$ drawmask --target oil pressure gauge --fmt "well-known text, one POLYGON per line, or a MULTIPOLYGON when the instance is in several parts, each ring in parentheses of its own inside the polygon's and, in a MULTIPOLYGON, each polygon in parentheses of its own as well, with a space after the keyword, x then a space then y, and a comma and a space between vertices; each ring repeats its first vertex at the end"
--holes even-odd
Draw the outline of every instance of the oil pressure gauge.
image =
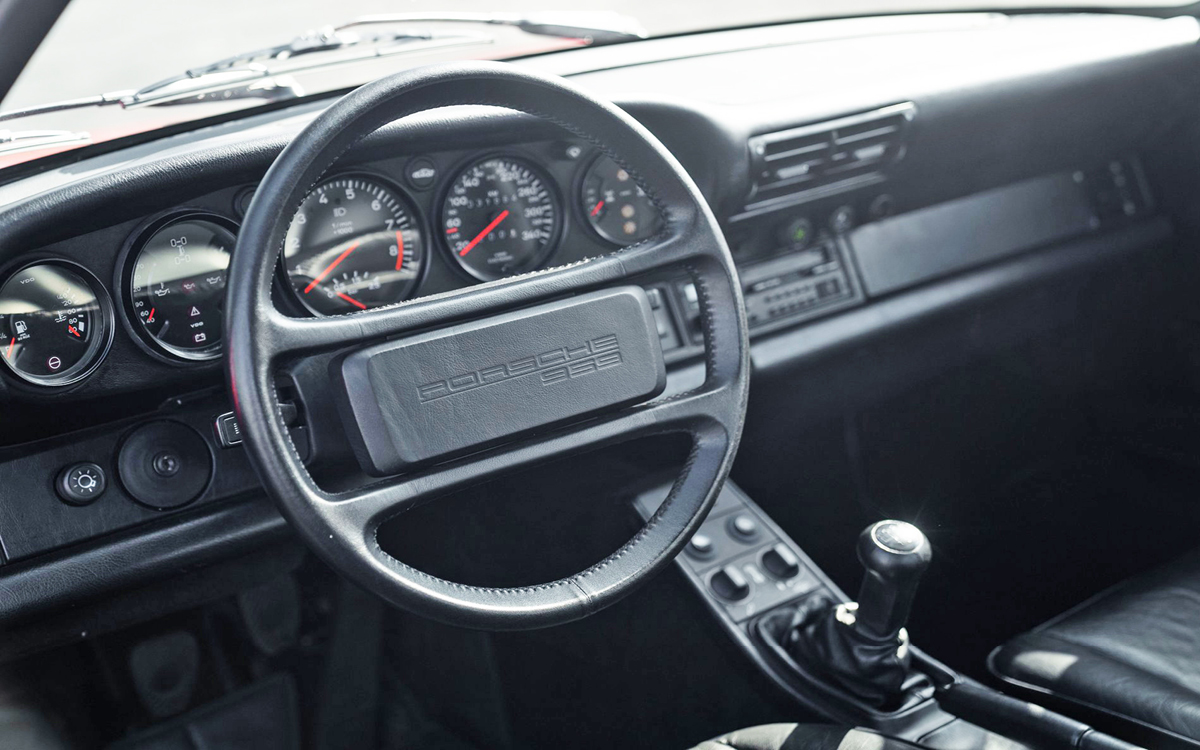
POLYGON ((206 360, 219 356, 222 348, 224 291, 230 254, 236 242, 236 225, 221 216, 198 212, 173 215, 152 224, 140 235, 124 273, 132 326, 142 341, 158 352, 182 360, 206 360))

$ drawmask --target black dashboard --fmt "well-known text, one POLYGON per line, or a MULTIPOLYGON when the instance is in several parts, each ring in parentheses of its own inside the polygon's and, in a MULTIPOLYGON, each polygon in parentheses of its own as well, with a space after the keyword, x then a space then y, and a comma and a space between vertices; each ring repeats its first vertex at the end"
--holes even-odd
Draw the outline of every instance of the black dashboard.
MULTIPOLYGON (((723 227, 742 276, 757 376, 766 377, 1012 285, 1159 247, 1171 234, 1140 148, 1182 113, 1200 37, 1195 20, 1076 15, 1010 17, 970 14, 818 23, 714 33, 531 58, 518 64, 562 74, 617 101, 662 139, 699 183, 723 227), (861 63, 867 46, 874 61, 892 55, 896 69, 882 70, 861 63)), ((62 564, 73 544, 102 545, 105 536, 233 498, 258 497, 257 480, 240 448, 219 365, 223 274, 245 209, 272 159, 323 104, 319 100, 57 165, 0 185, 0 401, 6 416, 0 440, 0 538, 5 564, 33 571, 40 555, 62 564), (121 456, 143 445, 172 445, 185 464, 176 481, 139 475, 121 456), (92 485, 94 496, 72 496, 71 481, 92 485)), ((580 261, 653 236, 660 219, 619 165, 550 123, 490 108, 462 107, 394 122, 360 144, 312 191, 293 223, 274 290, 277 306, 294 316, 342 314, 580 261)), ((698 306, 688 279, 668 276, 646 280, 671 378, 678 383, 704 377, 698 306)), ((322 386, 320 374, 301 372, 279 385, 296 441, 320 472, 354 471, 337 436, 311 433, 322 386)))

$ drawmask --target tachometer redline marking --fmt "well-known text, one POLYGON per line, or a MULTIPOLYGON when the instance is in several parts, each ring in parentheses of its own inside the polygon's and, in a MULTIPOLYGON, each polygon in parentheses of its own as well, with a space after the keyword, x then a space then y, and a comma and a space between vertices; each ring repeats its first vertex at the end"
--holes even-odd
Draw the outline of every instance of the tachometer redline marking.
POLYGON ((338 256, 337 259, 312 280, 309 285, 305 288, 304 293, 307 294, 314 288, 348 256, 358 247, 360 243, 356 242, 349 247, 338 256))
POLYGON ((505 219, 509 216, 509 210, 505 209, 459 252, 460 257, 467 254, 485 237, 489 234, 505 219))
POLYGON ((367 309, 367 306, 359 301, 343 293, 337 293, 337 296, 363 310, 367 309))
POLYGON ((404 258, 404 254, 405 248, 403 236, 401 231, 396 231, 395 234, 397 241, 397 250, 398 250, 395 268, 396 272, 402 270, 402 266, 404 258))

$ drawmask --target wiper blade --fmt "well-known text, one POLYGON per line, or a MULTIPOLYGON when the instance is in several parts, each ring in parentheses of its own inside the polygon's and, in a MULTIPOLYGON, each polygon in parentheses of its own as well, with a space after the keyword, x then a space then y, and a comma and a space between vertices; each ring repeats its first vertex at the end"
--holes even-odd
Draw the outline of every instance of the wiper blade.
POLYGON ((559 11, 524 15, 513 13, 449 13, 435 14, 413 13, 372 15, 361 17, 335 28, 339 31, 363 25, 427 23, 461 23, 495 25, 515 27, 529 34, 581 40, 592 46, 634 41, 646 38, 647 32, 635 18, 609 11, 559 11))
POLYGON ((91 140, 88 133, 63 130, 38 130, 18 131, 0 130, 0 154, 4 154, 27 150, 45 148, 61 145, 86 143, 91 140))

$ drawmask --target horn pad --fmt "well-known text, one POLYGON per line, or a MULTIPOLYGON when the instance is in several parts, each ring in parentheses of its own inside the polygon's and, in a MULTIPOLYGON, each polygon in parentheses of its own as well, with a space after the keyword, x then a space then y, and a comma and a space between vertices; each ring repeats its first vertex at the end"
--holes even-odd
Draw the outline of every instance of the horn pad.
POLYGON ((667 381, 656 323, 644 290, 634 285, 586 294, 363 349, 335 360, 332 366, 337 400, 345 427, 363 470, 376 476, 387 475, 512 439, 538 429, 647 400, 661 394, 667 381))

